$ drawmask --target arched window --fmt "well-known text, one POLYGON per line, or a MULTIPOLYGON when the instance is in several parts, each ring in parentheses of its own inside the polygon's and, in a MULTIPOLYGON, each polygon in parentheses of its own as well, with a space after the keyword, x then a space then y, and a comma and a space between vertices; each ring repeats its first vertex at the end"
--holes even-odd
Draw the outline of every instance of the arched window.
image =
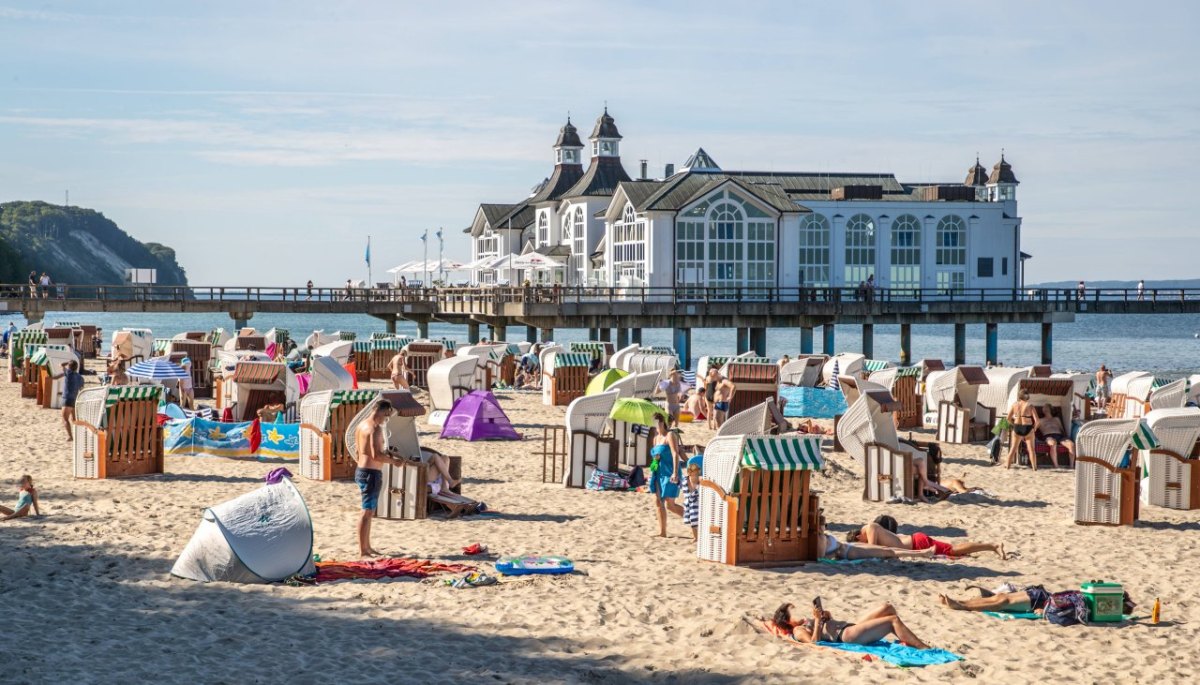
POLYGON ((743 265, 745 257, 744 242, 745 225, 744 216, 739 207, 729 202, 720 202, 710 210, 708 218, 708 280, 710 285, 740 285, 743 277, 743 265))
POLYGON ((831 231, 828 219, 820 214, 809 214, 801 222, 799 235, 800 241, 799 261, 800 283, 801 287, 828 287, 830 283, 830 261, 831 231))
POLYGON ((633 207, 631 203, 627 203, 624 208, 622 221, 627 224, 630 224, 634 222, 635 213, 633 207))
POLYGON ((584 207, 576 207, 574 214, 571 250, 571 255, 569 265, 570 269, 575 274, 568 274, 568 283, 579 284, 586 284, 586 267, 589 257, 587 253, 584 207))
POLYGON ((890 231, 891 257, 890 275, 888 285, 896 296, 906 296, 906 294, 898 291, 917 289, 921 287, 921 224, 918 218, 910 214, 900 215, 893 223, 890 231))
POLYGON ((568 214, 563 216, 561 223, 561 242, 568 245, 572 239, 572 232, 571 228, 572 224, 570 215, 568 214))
POLYGON ((612 269, 615 284, 643 285, 645 281, 645 220, 639 221, 631 203, 626 203, 621 220, 613 224, 611 236, 612 269))
POLYGON ((777 222, 772 216, 735 192, 723 190, 711 195, 684 211, 675 223, 676 259, 676 280, 678 284, 731 288, 730 296, 757 298, 751 288, 776 286, 775 259, 777 222))
POLYGON ((965 285, 966 247, 966 223, 960 216, 948 215, 938 222, 936 232, 937 287, 942 290, 961 290, 965 285))
POLYGON ((545 245, 549 243, 548 224, 548 216, 546 212, 539 212, 537 227, 537 241, 538 245, 545 245))
POLYGON ((845 236, 845 255, 844 286, 853 288, 875 274, 876 258, 876 228, 874 220, 866 214, 856 214, 850 218, 846 225, 845 236))

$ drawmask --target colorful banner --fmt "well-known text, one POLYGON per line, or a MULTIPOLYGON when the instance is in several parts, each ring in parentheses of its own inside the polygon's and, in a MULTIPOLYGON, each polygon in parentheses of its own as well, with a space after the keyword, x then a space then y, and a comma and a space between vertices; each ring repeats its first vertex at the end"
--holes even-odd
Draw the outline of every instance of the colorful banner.
POLYGON ((295 459, 299 457, 299 424, 262 424, 260 443, 254 422, 226 423, 193 418, 185 420, 168 421, 164 427, 164 454, 174 456, 249 457, 295 459))

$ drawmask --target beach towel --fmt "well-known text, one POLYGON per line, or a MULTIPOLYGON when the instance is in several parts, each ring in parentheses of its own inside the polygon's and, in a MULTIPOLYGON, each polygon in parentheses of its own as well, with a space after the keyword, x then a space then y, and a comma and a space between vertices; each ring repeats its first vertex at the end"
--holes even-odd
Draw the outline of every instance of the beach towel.
POLYGON ((331 582, 341 580, 365 579, 374 580, 387 578, 408 577, 422 579, 436 574, 449 573, 460 573, 476 570, 471 565, 445 563, 429 560, 394 558, 384 558, 371 561, 321 561, 316 563, 317 573, 314 579, 316 583, 331 582))
POLYGON ((821 642, 815 643, 821 646, 851 652, 867 654, 897 666, 910 667, 946 664, 961 660, 962 657, 946 650, 934 648, 921 650, 896 642, 879 641, 871 644, 865 645, 849 643, 837 643, 821 642))
MULTIPOLYGON (((1003 620, 1011 620, 1015 619, 1026 620, 1038 620, 1043 618, 1042 614, 1033 612, 1016 612, 994 611, 983 611, 982 613, 991 617, 1003 620)), ((1140 618, 1131 614, 1123 614, 1122 621, 1127 621, 1140 618)))

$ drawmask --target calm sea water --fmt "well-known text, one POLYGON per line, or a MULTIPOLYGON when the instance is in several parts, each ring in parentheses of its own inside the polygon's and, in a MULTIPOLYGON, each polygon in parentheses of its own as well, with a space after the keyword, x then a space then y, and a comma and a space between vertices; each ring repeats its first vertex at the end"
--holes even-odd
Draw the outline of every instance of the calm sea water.
MULTIPOLYGON (((1054 369, 1089 370, 1104 362, 1116 373, 1131 370, 1147 370, 1166 377, 1200 372, 1200 315, 1081 315, 1072 323, 1054 325, 1054 369)), ((96 323, 108 332, 124 326, 149 328, 163 338, 188 330, 205 330, 219 326, 231 329, 234 322, 225 314, 50 313, 45 316, 47 324, 59 319, 96 323)), ((384 328, 381 321, 365 315, 326 315, 256 314, 249 324, 261 330, 277 327, 289 329, 295 337, 302 338, 314 329, 355 331, 361 338, 384 328)), ((1040 325, 1000 325, 999 334, 1000 361, 1006 365, 1026 366, 1040 362, 1040 325)), ((912 327, 913 358, 953 359, 953 325, 926 325, 912 327)), ((695 329, 692 335, 693 357, 709 354, 732 354, 735 350, 735 332, 731 329, 695 329)), ((897 361, 899 350, 899 326, 875 325, 874 357, 897 361)), ((770 329, 767 336, 768 354, 775 357, 799 352, 799 329, 770 329)), ((836 350, 840 352, 862 352, 861 326, 841 325, 836 330, 836 350)), ((967 360, 980 364, 984 357, 984 326, 968 325, 967 360)), ((432 323, 430 335, 466 341, 466 326, 432 323)), ((644 345, 672 345, 670 329, 644 329, 644 345)), ((558 342, 587 340, 586 329, 557 329, 554 336, 558 342)), ((508 328, 508 341, 525 340, 525 326, 508 328)), ((399 321, 397 332, 415 337, 416 323, 399 321)), ((816 329, 814 344, 820 350, 822 332, 816 329)), ((24 319, 14 316, 20 326, 24 319)))

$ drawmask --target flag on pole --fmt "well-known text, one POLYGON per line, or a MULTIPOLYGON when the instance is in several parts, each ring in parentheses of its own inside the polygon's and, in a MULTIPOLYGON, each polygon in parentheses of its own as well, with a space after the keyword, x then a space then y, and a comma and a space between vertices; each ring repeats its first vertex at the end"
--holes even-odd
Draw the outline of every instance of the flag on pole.
POLYGON ((427 242, 428 232, 427 228, 421 237, 422 242, 427 242))
POLYGON ((372 265, 371 264, 371 253, 370 236, 368 236, 365 253, 365 261, 368 266, 372 265))

